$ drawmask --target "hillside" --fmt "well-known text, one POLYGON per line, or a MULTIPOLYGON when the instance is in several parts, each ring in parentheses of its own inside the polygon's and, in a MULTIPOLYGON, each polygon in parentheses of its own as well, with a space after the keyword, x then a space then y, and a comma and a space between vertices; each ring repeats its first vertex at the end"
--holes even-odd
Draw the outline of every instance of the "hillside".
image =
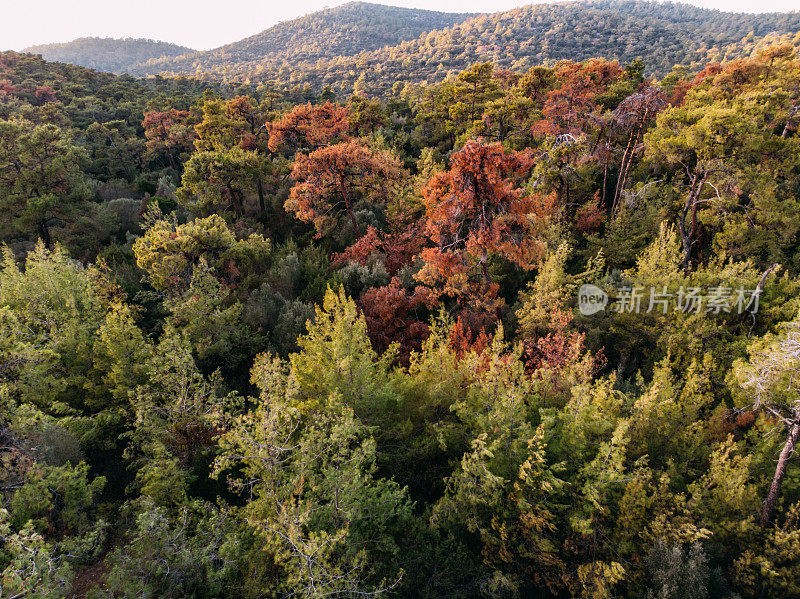
POLYGON ((173 57, 195 51, 193 49, 165 42, 143 39, 126 38, 122 39, 88 37, 76 39, 70 42, 39 45, 26 48, 25 52, 42 55, 45 60, 68 63, 104 71, 118 73, 126 72, 131 65, 162 57, 173 57))
POLYGON ((446 28, 470 18, 475 15, 450 13, 379 5, 360 2, 354 2, 321 11, 290 21, 279 24, 246 39, 211 50, 174 58, 155 59, 132 68, 132 74, 149 74, 162 71, 186 73, 217 71, 266 61, 281 68, 297 63, 312 63, 321 58, 356 55, 417 38, 426 32, 446 28))
MULTIPOLYGON (((495 14, 475 16, 445 28, 430 31, 392 46, 384 45, 391 35, 376 36, 374 31, 384 31, 392 19, 387 17, 380 26, 373 26, 374 15, 401 10, 361 3, 322 12, 273 28, 265 33, 222 49, 177 59, 153 61, 135 71, 141 75, 161 72, 212 76, 260 81, 307 82, 318 89, 325 85, 349 94, 358 81, 358 88, 380 94, 397 81, 434 82, 479 61, 492 61, 499 66, 518 69, 569 58, 579 60, 597 56, 627 62, 638 58, 644 60, 649 74, 664 75, 676 64, 691 65, 724 55, 727 47, 746 48, 745 39, 755 39, 772 33, 795 35, 800 31, 800 13, 748 14, 708 10, 682 4, 610 0, 533 5, 495 14), (269 38, 277 47, 290 46, 281 52, 271 51, 257 57, 269 38), (324 31, 323 39, 335 40, 321 51, 317 41, 324 31), (369 24, 366 31, 359 30, 360 23, 369 24)), ((456 14, 439 17, 456 19, 456 14)), ((410 33, 413 26, 402 31, 410 33)))
POLYGON ((800 57, 792 44, 780 44, 735 61, 647 82, 641 67, 598 58, 534 68, 521 75, 482 62, 444 81, 385 98, 331 98, 330 90, 228 84, 184 78, 120 76, 17 52, 0 52, 0 596, 4 599, 421 599, 763 599, 800 597, 800 392, 800 57))

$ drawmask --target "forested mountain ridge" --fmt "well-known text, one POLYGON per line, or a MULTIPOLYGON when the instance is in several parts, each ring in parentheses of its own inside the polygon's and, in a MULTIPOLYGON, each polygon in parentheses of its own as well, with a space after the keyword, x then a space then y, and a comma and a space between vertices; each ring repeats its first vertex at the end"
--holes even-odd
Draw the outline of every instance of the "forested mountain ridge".
POLYGON ((447 13, 358 2, 352 2, 341 6, 320 11, 289 21, 280 23, 248 38, 211 50, 174 58, 165 57, 132 67, 131 74, 150 74, 162 71, 172 71, 186 74, 212 71, 223 65, 243 65, 265 61, 287 68, 296 63, 338 56, 351 56, 414 39, 429 31, 449 27, 475 15, 464 13, 447 13))
POLYGON ((161 41, 127 38, 121 39, 90 37, 86 37, 63 43, 56 43, 31 46, 23 51, 41 55, 45 60, 69 63, 108 72, 123 73, 132 65, 144 62, 154 58, 177 56, 195 51, 193 49, 161 41))
MULTIPOLYGON (((581 60, 596 57, 618 60, 623 63, 642 59, 649 74, 665 75, 675 64, 700 65, 712 59, 737 57, 743 42, 774 33, 793 36, 800 32, 800 13, 750 14, 721 12, 675 3, 658 3, 627 0, 602 0, 598 1, 532 5, 500 13, 478 15, 446 28, 426 32, 415 39, 370 50, 366 47, 357 47, 345 52, 343 44, 327 53, 310 53, 301 49, 285 55, 278 52, 258 57, 257 53, 211 52, 180 58, 154 61, 134 70, 139 75, 163 72, 256 81, 275 80, 281 82, 308 83, 318 90, 327 84, 346 94, 354 90, 383 94, 396 82, 431 83, 464 69, 474 62, 492 61, 496 66, 518 70, 563 59, 581 60)), ((306 17, 334 32, 338 27, 338 13, 336 9, 306 17)), ((365 23, 370 21, 367 15, 386 8, 364 3, 347 5, 347 14, 362 14, 365 23)))

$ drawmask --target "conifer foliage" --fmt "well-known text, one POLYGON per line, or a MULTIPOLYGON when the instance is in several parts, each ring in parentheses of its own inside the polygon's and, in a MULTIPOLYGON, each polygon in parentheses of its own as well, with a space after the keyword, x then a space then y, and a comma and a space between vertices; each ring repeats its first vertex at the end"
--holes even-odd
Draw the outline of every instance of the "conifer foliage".
MULTIPOLYGON (((117 77, 14 52, 0 54, 0 597, 19 599, 343 597, 756 599, 800 596, 800 399, 796 381, 800 366, 800 63, 793 43, 751 43, 747 58, 676 69, 652 79, 650 65, 597 58, 531 65, 483 60, 423 85, 398 85, 380 97, 369 94, 370 55, 363 55, 360 84, 314 86, 117 77)), ((504 32, 496 15, 466 22, 471 27, 504 32)), ((591 36, 593 29, 581 22, 569 35, 591 36)), ((695 12, 675 6, 648 9, 660 13, 695 12)), ((478 53, 466 36, 458 46, 478 53)))

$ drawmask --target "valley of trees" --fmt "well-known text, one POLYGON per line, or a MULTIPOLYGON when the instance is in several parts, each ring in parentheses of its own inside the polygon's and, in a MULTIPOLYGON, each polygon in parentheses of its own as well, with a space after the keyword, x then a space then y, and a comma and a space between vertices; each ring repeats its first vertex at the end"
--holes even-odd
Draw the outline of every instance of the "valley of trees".
POLYGON ((475 62, 437 83, 390 87, 381 97, 303 83, 225 84, 181 78, 115 76, 9 51, 0 57, 0 598, 488 597, 702 599, 800 597, 800 399, 796 384, 800 361, 800 58, 793 43, 749 47, 746 57, 692 69, 625 59, 554 60, 547 65, 475 62), (625 290, 646 289, 681 299, 687 290, 750 290, 757 298, 742 310, 710 299, 697 309, 607 309, 587 317, 576 306, 584 283, 608 290, 617 306, 625 290))

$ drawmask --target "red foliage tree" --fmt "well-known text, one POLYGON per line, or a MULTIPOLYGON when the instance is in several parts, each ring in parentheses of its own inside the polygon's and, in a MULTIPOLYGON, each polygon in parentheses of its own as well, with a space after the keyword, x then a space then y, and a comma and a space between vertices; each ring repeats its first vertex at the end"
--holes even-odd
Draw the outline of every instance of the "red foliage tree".
POLYGON ((599 193, 596 193, 591 201, 581 206, 577 211, 575 219, 575 228, 579 233, 584 234, 595 231, 601 228, 606 219, 606 213, 600 202, 599 193))
POLYGON ((415 288, 413 292, 405 289, 398 278, 394 277, 388 286, 368 289, 361 297, 360 302, 373 346, 379 352, 384 352, 395 342, 399 347, 398 361, 403 364, 408 364, 411 352, 420 350, 430 331, 428 325, 419 317, 435 306, 436 296, 428 289, 421 286, 415 288))
POLYGON ((567 330, 574 318, 571 312, 557 310, 550 315, 550 332, 543 336, 533 339, 525 339, 526 364, 532 372, 544 368, 559 370, 579 360, 583 352, 584 346, 585 334, 567 330))
POLYGON ((280 119, 270 125, 269 149, 274 151, 284 144, 288 144, 298 148, 312 149, 328 145, 337 140, 347 140, 350 126, 349 113, 347 108, 327 102, 323 105, 315 105, 309 104, 296 106, 280 119))
POLYGON ((56 95, 55 91, 52 87, 48 86, 41 86, 36 88, 35 92, 35 96, 39 105, 41 105, 52 102, 56 102, 56 95))
POLYGON ((550 316, 549 331, 544 335, 534 338, 528 338, 523 341, 523 353, 522 358, 531 377, 539 382, 538 388, 543 400, 550 405, 562 404, 569 399, 572 389, 580 382, 589 380, 605 367, 606 360, 602 350, 589 357, 585 350, 585 334, 571 328, 573 314, 568 311, 557 309, 550 316))
POLYGON ((402 171, 400 163, 388 153, 374 152, 357 139, 331 146, 320 148, 308 155, 298 154, 291 174, 296 181, 285 204, 286 209, 295 213, 299 219, 314 223, 318 237, 338 223, 339 215, 343 212, 349 216, 356 235, 361 236, 353 208, 356 192, 367 201, 384 203, 389 197, 394 186, 401 179, 402 171))
POLYGON ((618 63, 599 59, 593 59, 585 62, 577 63, 566 61, 557 68, 555 75, 560 85, 548 92, 543 109, 543 119, 535 125, 535 132, 542 135, 577 134, 584 130, 587 119, 598 110, 595 101, 599 94, 607 90, 608 86, 618 80, 624 72, 618 63))
POLYGON ((469 352, 473 352, 479 355, 483 354, 490 346, 492 342, 491 338, 486 332, 485 327, 474 324, 467 324, 467 321, 475 320, 474 316, 478 316, 478 320, 482 319, 477 315, 467 315, 465 320, 465 315, 459 315, 455 323, 451 328, 449 332, 449 343, 459 359, 469 352), (473 335, 472 328, 478 328, 478 332, 473 335))
POLYGON ((436 246, 424 249, 420 255, 426 264, 417 276, 421 281, 438 287, 441 292, 455 296, 468 298, 475 306, 484 309, 495 309, 500 305, 497 297, 498 285, 492 281, 489 271, 489 257, 500 256, 525 269, 533 268, 544 247, 538 236, 543 210, 542 197, 525 195, 518 184, 531 167, 531 161, 526 154, 505 151, 500 144, 485 144, 472 140, 453 157, 450 169, 434 176, 423 192, 426 209, 426 231, 436 246))
POLYGON ((338 268, 350 262, 355 262, 363 265, 367 265, 373 257, 383 253, 384 243, 384 236, 379 230, 369 225, 365 234, 358 239, 341 253, 335 253, 332 257, 332 262, 334 266, 338 268))
POLYGON ((19 93, 19 89, 13 85, 11 81, 7 79, 0 79, 0 98, 5 97, 12 96, 19 93))
POLYGON ((412 222, 404 227, 387 232, 382 232, 370 226, 365 234, 341 253, 332 255, 334 266, 340 266, 352 261, 366 266, 374 256, 379 256, 389 274, 394 275, 404 266, 412 262, 415 256, 419 254, 426 242, 424 231, 420 223, 412 222))

